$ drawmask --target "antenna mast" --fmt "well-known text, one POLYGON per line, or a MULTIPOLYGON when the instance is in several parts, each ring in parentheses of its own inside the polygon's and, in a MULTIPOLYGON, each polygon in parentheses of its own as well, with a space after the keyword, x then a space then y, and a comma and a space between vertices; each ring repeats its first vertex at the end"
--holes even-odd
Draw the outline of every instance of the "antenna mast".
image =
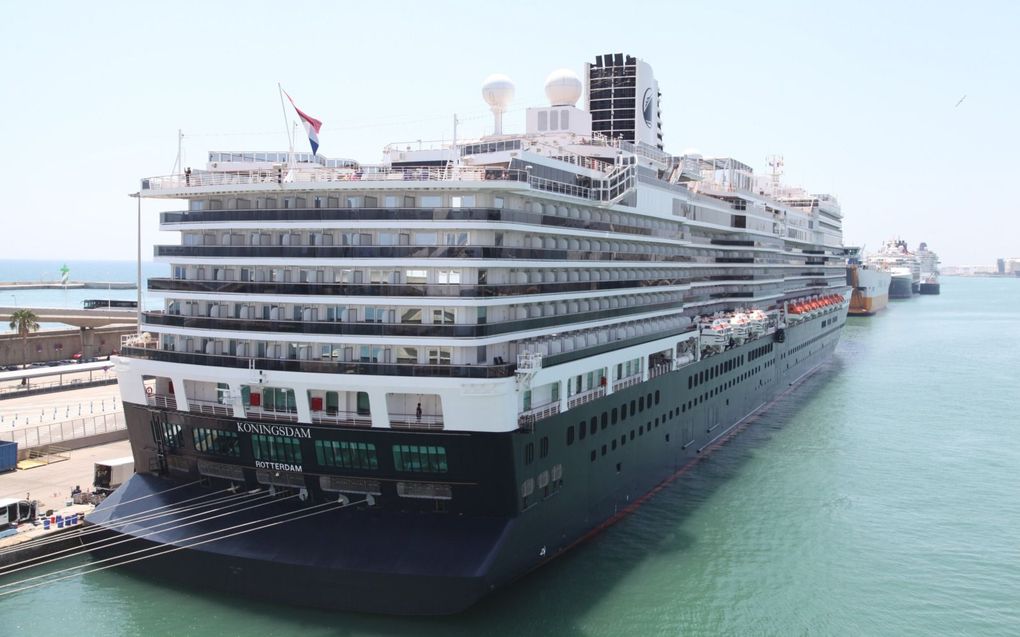
POLYGON ((278 87, 281 104, 281 107, 285 122, 285 131, 287 135, 289 147, 288 161, 288 165, 293 165, 294 143, 294 137, 291 132, 290 128, 290 124, 284 100, 284 93, 282 89, 282 85, 278 82, 278 87))
POLYGON ((170 173, 180 175, 183 171, 183 162, 182 149, 183 133, 181 129, 178 129, 178 150, 174 165, 170 173))
POLYGON ((782 155, 771 155, 767 157, 767 163, 770 168, 770 179, 771 195, 777 195, 780 189, 780 178, 783 173, 784 160, 782 155))

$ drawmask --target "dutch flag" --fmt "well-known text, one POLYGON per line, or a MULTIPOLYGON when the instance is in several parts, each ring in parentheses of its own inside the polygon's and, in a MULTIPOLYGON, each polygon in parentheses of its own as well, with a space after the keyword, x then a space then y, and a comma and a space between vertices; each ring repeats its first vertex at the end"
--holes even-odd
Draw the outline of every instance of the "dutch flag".
POLYGON ((314 156, 319 146, 318 135, 322 122, 308 115, 299 109, 286 91, 283 91, 299 116, 305 128, 308 135, 311 148, 314 156))

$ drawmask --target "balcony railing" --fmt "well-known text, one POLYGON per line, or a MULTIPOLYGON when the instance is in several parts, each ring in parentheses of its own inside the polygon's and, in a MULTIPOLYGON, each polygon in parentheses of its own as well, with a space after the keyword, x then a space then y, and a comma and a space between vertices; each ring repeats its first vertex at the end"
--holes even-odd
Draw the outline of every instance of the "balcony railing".
POLYGON ((642 382, 642 374, 639 373, 614 381, 613 386, 613 391, 616 392, 631 386, 636 385, 642 382))
POLYGON ((188 399, 189 411, 194 412, 233 417, 234 413, 233 406, 217 402, 194 399, 188 399))
POLYGON ((277 208, 175 211, 161 213, 160 222, 164 224, 285 221, 289 222, 306 221, 318 222, 379 221, 438 221, 442 222, 457 221, 492 223, 498 222, 557 227, 646 236, 651 236, 656 233, 649 228, 632 225, 625 219, 614 223, 590 219, 581 219, 514 209, 498 208, 335 208, 321 207, 317 208, 277 208))
POLYGON ((366 428, 372 426, 372 420, 370 415, 356 412, 338 411, 327 411, 312 411, 311 416, 313 423, 320 424, 330 424, 353 427, 361 427, 366 428))
POLYGON ((595 400, 604 396, 606 392, 606 388, 603 385, 595 388, 576 394, 568 399, 568 408, 572 408, 595 400))
MULTIPOLYGON (((517 259, 602 262, 633 261, 655 263, 692 263, 692 258, 685 254, 671 254, 583 249, 551 248, 533 248, 483 245, 441 246, 232 246, 210 245, 155 245, 154 256, 164 258, 180 257, 227 258, 347 259, 354 258, 403 259, 469 259, 502 260, 517 259)), ((755 258, 747 258, 736 262, 754 264, 755 258)), ((716 258, 716 262, 729 262, 720 258, 716 258)))
POLYGON ((534 427, 536 422, 550 417, 561 412, 559 400, 533 407, 519 414, 518 421, 519 427, 526 430, 529 430, 534 427))
POLYGON ((667 364, 661 364, 653 366, 649 368, 649 378, 654 378, 668 373, 672 371, 672 363, 667 364))
POLYGON ((681 309, 682 305, 678 300, 665 303, 594 311, 483 324, 459 324, 447 325, 437 324, 280 320, 222 318, 166 314, 159 312, 146 312, 143 317, 143 325, 162 325, 201 329, 298 334, 442 337, 465 338, 495 335, 562 325, 567 330, 571 324, 605 319, 630 316, 664 310, 681 309))
POLYGON ((221 367, 336 374, 383 375, 423 377, 462 378, 503 378, 513 376, 515 364, 489 365, 429 365, 396 363, 342 362, 335 361, 244 357, 130 347, 120 352, 125 357, 174 363, 193 364, 221 367))
POLYGON ((420 416, 413 414, 409 414, 389 413, 390 426, 395 429, 438 430, 444 429, 443 415, 428 415, 424 414, 420 416))
MULTIPOLYGON (((641 292, 655 291, 654 288, 671 286, 682 287, 691 283, 715 281, 716 277, 678 277, 643 279, 510 284, 492 285, 455 284, 401 284, 297 283, 189 280, 161 278, 148 279, 148 289, 152 291, 181 291, 240 294, 330 296, 458 297, 465 298, 487 298, 509 296, 632 289, 641 292)), ((736 275, 727 279, 754 281, 753 275, 736 275)))
POLYGON ((177 408, 176 399, 174 395, 152 394, 153 395, 148 395, 146 400, 147 405, 175 411, 177 408))
POLYGON ((298 421, 298 414, 294 411, 282 411, 272 410, 249 406, 246 409, 246 417, 261 420, 268 420, 294 422, 298 421))

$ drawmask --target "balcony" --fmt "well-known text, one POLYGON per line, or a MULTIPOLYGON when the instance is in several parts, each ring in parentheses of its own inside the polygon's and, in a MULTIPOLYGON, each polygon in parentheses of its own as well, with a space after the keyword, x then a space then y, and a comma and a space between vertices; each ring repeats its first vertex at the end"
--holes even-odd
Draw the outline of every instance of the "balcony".
MULTIPOLYGON (((387 284, 301 283, 222 281, 153 278, 148 280, 148 290, 153 291, 180 291, 255 295, 356 296, 413 297, 494 298, 498 297, 630 289, 644 292, 655 291, 648 288, 671 286, 685 286, 691 283, 713 281, 718 277, 677 277, 673 278, 533 283, 492 285, 450 284, 387 284)), ((729 277, 733 279, 754 280, 751 275, 729 277)))
MULTIPOLYGON (((504 260, 522 259, 533 260, 611 262, 615 261, 660 263, 691 262, 691 256, 678 254, 653 254, 641 252, 621 252, 552 248, 534 248, 478 245, 458 246, 233 246, 208 245, 156 245, 153 254, 159 258, 257 258, 313 259, 353 259, 374 258, 387 260, 400 259, 459 259, 504 260)), ((742 261, 729 261, 754 263, 753 257, 742 261)))
POLYGON ((221 318, 167 314, 160 312, 146 312, 143 316, 143 325, 161 325, 200 329, 291 334, 398 336, 412 336, 462 338, 480 337, 511 333, 520 331, 562 326, 567 330, 571 324, 680 308, 680 302, 671 301, 664 303, 534 318, 483 324, 435 324, 274 320, 221 318))

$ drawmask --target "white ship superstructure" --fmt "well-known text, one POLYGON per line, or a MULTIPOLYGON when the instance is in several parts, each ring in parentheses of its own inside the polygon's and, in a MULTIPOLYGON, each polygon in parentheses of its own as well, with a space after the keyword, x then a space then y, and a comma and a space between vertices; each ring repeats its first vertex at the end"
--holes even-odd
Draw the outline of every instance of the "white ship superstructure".
MULTIPOLYGON (((553 105, 529 109, 526 134, 485 139, 435 151, 387 149, 385 164, 368 166, 301 154, 291 166, 282 153, 210 152, 207 171, 148 180, 143 196, 187 199, 188 211, 162 214, 161 230, 180 230, 180 246, 157 246, 156 260, 170 264, 172 278, 150 280, 150 292, 164 297, 164 312, 146 313, 144 329, 165 355, 131 362, 134 372, 176 382, 174 399, 182 409, 226 411, 238 417, 273 416, 305 423, 327 419, 333 411, 376 427, 405 426, 421 402, 424 420, 446 429, 478 429, 477 412, 486 412, 485 429, 514 430, 521 415, 565 409, 589 392, 607 392, 606 377, 615 384, 647 372, 649 358, 690 327, 697 316, 741 307, 761 306, 843 285, 840 209, 832 197, 785 189, 775 198, 756 190, 751 167, 731 158, 672 157, 652 147, 593 136, 590 114, 552 92, 553 105), (533 380, 530 394, 517 392, 514 372, 519 354, 572 354, 577 361, 533 380), (250 391, 266 382, 249 368, 252 360, 271 362, 285 398, 250 404, 250 391), (300 373, 309 364, 345 372, 339 379, 300 373), (404 374, 417 376, 409 392, 404 374)), ((128 398, 141 399, 141 378, 125 387, 128 398)))
MULTIPOLYGON (((162 213, 160 230, 181 232, 181 244, 156 246, 156 260, 168 265, 170 277, 149 280, 149 292, 163 298, 163 311, 144 313, 142 336, 126 342, 118 366, 121 392, 132 416, 136 464, 168 477, 199 477, 302 490, 310 498, 372 496, 369 504, 385 511, 445 511, 518 520, 540 504, 552 516, 551 491, 594 481, 579 477, 622 448, 636 454, 635 429, 572 455, 607 427, 660 404, 660 383, 666 399, 660 411, 666 440, 680 455, 697 453, 774 394, 784 379, 802 376, 832 351, 847 310, 840 207, 833 197, 758 181, 749 165, 733 159, 662 151, 659 91, 647 63, 613 54, 587 66, 588 109, 576 107, 583 85, 572 72, 555 72, 546 83, 550 105, 528 109, 524 133, 503 134, 500 119, 514 88, 505 78, 494 78, 482 91, 496 114, 496 135, 428 149, 389 145, 380 164, 269 152, 211 152, 206 170, 143 180, 141 197, 184 200, 186 210, 162 213), (492 462, 484 471, 465 455, 469 445, 482 445, 492 462), (507 445, 511 455, 501 470, 495 445, 507 445)), ((576 539, 583 519, 595 524, 652 481, 651 470, 618 495, 614 486, 590 505, 561 535, 576 539)), ((597 480, 610 480, 637 460, 619 460, 597 480)), ((641 422, 637 440, 661 425, 659 413, 641 422)), ((535 565, 506 563, 506 574, 535 565)))

